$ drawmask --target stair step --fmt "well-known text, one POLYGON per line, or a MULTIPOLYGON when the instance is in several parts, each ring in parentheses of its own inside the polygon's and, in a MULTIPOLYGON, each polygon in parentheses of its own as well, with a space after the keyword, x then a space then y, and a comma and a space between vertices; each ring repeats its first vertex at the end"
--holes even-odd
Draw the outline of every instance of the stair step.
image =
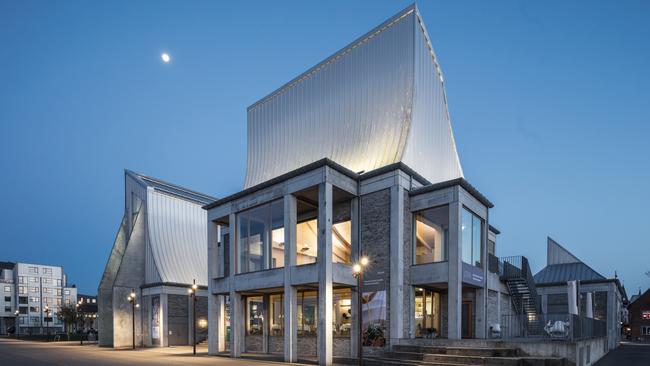
POLYGON ((463 356, 501 357, 510 357, 517 356, 518 352, 516 348, 492 347, 471 347, 449 346, 425 346, 403 345, 396 345, 392 348, 394 352, 414 353, 431 354, 437 354, 463 356))

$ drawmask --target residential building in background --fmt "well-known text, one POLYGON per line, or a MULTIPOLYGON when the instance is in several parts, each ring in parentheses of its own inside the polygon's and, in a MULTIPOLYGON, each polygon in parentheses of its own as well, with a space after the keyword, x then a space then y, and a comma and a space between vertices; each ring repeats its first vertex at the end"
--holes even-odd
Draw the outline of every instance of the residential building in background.
POLYGON ((630 302, 628 309, 629 309, 629 320, 630 336, 632 340, 650 341, 650 288, 642 294, 635 295, 630 302))
POLYGON ((78 331, 86 332, 91 331, 97 331, 98 313, 97 296, 93 295, 79 294, 77 296, 77 303, 76 307, 78 315, 78 319, 75 328, 78 331))
POLYGON ((58 311, 65 305, 74 306, 77 300, 77 289, 73 286, 68 286, 66 276, 61 266, 56 266, 28 263, 20 263, 1 262, 2 272, 0 279, 2 281, 4 304, 0 326, 0 331, 5 333, 10 325, 17 325, 19 334, 42 334, 47 331, 53 333, 66 331, 64 325, 57 316, 58 311))
POLYGON ((626 316, 627 312, 624 305, 627 301, 626 293, 618 278, 607 278, 597 272, 561 245, 549 237, 547 241, 547 265, 533 276, 541 304, 543 314, 566 314, 569 310, 569 303, 567 281, 577 281, 579 286, 579 312, 583 314, 591 314, 594 319, 605 321, 607 325, 608 341, 609 350, 618 347, 622 333, 622 324, 627 321, 626 316))
POLYGON ((137 345, 156 346, 186 345, 191 343, 191 324, 197 325, 197 342, 207 337, 207 301, 206 297, 207 279, 207 216, 202 206, 216 199, 182 187, 126 170, 124 175, 125 183, 125 211, 99 286, 97 295, 98 315, 99 345, 118 348, 132 346, 132 320, 135 315, 135 337, 137 345), (195 282, 199 286, 196 321, 192 321, 191 300, 187 289, 195 282), (135 295, 135 312, 128 298, 132 291, 135 295))

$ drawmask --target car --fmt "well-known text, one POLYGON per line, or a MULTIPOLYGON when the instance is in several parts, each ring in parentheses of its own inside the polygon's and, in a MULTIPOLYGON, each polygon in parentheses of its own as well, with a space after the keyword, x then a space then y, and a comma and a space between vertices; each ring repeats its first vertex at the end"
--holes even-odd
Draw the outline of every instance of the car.
POLYGON ((11 326, 6 329, 6 330, 8 334, 14 334, 16 332, 16 328, 15 326, 11 326))

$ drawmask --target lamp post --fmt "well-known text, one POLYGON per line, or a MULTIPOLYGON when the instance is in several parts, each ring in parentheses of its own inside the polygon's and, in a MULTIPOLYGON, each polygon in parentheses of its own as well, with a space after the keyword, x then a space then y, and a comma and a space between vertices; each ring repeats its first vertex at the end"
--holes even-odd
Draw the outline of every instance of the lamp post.
MULTIPOLYGON (((49 324, 51 311, 49 308, 49 306, 45 306, 44 311, 45 315, 46 329, 46 336, 49 336, 49 324)), ((45 337, 48 338, 50 337, 45 337)))
POLYGON ((188 289, 188 293, 189 293, 192 299, 193 311, 192 319, 193 325, 192 324, 193 338, 193 355, 196 355, 196 305, 197 299, 196 294, 198 287, 196 284, 196 280, 194 278, 191 288, 188 289))
POLYGON ((15 314, 15 321, 16 337, 18 340, 19 336, 19 314, 20 314, 19 310, 16 310, 14 314, 15 314))
POLYGON ((127 298, 129 302, 132 306, 132 349, 135 349, 135 311, 136 307, 139 307, 139 304, 136 303, 136 294, 134 290, 132 288, 131 292, 127 298))
POLYGON ((357 280, 357 306, 358 332, 359 330, 358 339, 358 364, 363 366, 363 333, 362 310, 363 279, 363 273, 365 269, 369 262, 368 257, 362 256, 357 264, 354 264, 353 269, 353 275, 357 280))

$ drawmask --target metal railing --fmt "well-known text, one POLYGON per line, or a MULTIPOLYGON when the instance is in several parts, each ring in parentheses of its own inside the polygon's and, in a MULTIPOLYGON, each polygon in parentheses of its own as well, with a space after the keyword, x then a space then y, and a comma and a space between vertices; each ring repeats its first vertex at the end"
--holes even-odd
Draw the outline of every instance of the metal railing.
POLYGON ((501 317, 501 332, 500 337, 504 339, 515 339, 519 338, 532 339, 540 339, 574 341, 584 340, 606 336, 607 332, 606 322, 582 316, 570 314, 539 314, 535 315, 517 314, 505 315, 501 317))
MULTIPOLYGON (((538 303, 538 297, 535 282, 527 258, 523 256, 514 256, 510 257, 504 257, 499 259, 499 275, 501 280, 506 281, 511 281, 516 280, 525 282, 529 292, 529 300, 535 308, 537 314, 541 314, 541 304, 538 303)), ((517 309, 517 311, 523 311, 523 309, 517 309)), ((523 304, 519 304, 519 306, 523 306, 523 304)), ((517 294, 510 294, 514 296, 517 294)), ((529 316, 532 314, 526 314, 529 316)))
POLYGON ((492 254, 488 253, 488 269, 490 273, 500 274, 500 271, 499 258, 492 254))

